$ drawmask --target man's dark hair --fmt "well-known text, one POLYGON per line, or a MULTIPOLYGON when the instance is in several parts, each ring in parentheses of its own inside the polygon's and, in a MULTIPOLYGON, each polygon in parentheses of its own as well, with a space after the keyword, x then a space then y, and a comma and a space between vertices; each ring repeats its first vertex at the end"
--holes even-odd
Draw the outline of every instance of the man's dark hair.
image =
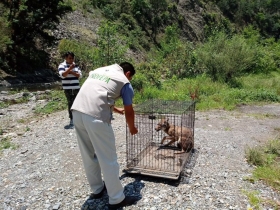
POLYGON ((133 76, 135 74, 135 70, 133 65, 131 63, 127 62, 123 62, 119 64, 123 69, 124 73, 128 72, 129 70, 130 72, 130 76, 133 76))
POLYGON ((69 51, 65 53, 64 56, 64 57, 68 57, 69 55, 73 57, 74 59, 75 56, 73 52, 69 51))

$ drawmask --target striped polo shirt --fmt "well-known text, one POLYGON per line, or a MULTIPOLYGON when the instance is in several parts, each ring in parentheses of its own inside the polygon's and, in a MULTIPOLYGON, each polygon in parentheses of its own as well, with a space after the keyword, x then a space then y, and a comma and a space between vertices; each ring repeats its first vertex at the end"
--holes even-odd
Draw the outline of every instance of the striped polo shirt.
POLYGON ((82 76, 81 70, 77 67, 73 68, 72 71, 74 71, 80 74, 80 77, 78 78, 75 76, 71 74, 69 74, 65 77, 62 76, 62 75, 68 67, 69 69, 70 64, 67 64, 65 60, 64 62, 60 64, 58 68, 59 74, 62 79, 62 85, 63 89, 80 89, 79 80, 82 76))

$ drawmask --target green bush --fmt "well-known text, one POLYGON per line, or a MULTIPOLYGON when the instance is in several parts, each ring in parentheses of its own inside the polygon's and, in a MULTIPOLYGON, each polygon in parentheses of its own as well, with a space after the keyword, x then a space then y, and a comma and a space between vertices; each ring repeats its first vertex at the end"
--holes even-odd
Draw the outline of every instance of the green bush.
POLYGON ((145 74, 146 79, 147 83, 148 83, 152 86, 157 87, 155 88, 161 89, 162 85, 161 76, 161 72, 162 66, 159 64, 155 62, 151 62, 149 63, 141 63, 137 65, 136 64, 137 71, 143 73, 141 74, 145 74))
POLYGON ((140 92, 143 90, 144 86, 148 85, 147 84, 147 80, 146 76, 142 73, 141 72, 137 72, 133 78, 131 82, 132 85, 135 91, 140 92))
POLYGON ((197 47, 196 52, 198 60, 198 65, 200 69, 201 69, 215 81, 225 82, 234 86, 240 86, 236 82, 236 78, 249 73, 253 73, 262 72, 266 73, 277 70, 275 59, 270 51, 272 49, 257 43, 257 41, 252 41, 252 39, 247 39, 241 35, 235 35, 229 38, 224 32, 220 32, 209 38, 207 42, 201 44, 197 47))
POLYGON ((265 152, 269 154, 274 154, 272 155, 280 156, 280 140, 278 139, 274 140, 272 140, 267 144, 265 152))
POLYGON ((259 148, 248 148, 245 152, 247 160, 247 161, 253 165, 258 166, 262 166, 264 165, 266 161, 265 162, 265 157, 263 151, 259 148))

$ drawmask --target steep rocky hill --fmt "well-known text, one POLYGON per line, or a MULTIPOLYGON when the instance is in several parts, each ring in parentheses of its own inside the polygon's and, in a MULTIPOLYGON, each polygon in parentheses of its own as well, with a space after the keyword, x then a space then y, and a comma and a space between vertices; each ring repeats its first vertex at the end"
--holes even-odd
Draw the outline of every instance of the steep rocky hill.
MULTIPOLYGON (((102 19, 102 15, 98 9, 93 9, 85 12, 77 10, 65 16, 61 21, 57 30, 53 34, 59 39, 66 38, 79 40, 87 42, 91 45, 95 46, 97 37, 96 32, 100 23, 102 19)), ((192 0, 177 0, 177 4, 176 9, 179 13, 177 15, 182 17, 181 26, 183 30, 184 37, 191 41, 200 41, 203 37, 203 31, 205 22, 204 17, 206 13, 214 12, 221 15, 221 13, 217 6, 211 3, 199 4, 198 1, 192 0)))
MULTIPOLYGON (((52 33, 57 39, 53 46, 45 49, 50 55, 50 62, 51 70, 56 74, 56 69, 59 63, 62 59, 57 49, 59 41, 62 39, 67 39, 74 40, 85 43, 88 45, 93 47, 97 45, 97 31, 101 21, 104 19, 100 10, 91 8, 92 9, 82 10, 77 7, 76 10, 64 16, 58 26, 57 30, 53 31, 52 33)), ((220 12, 216 5, 210 4, 202 4, 192 0, 177 0, 175 11, 178 12, 178 16, 180 20, 180 27, 182 30, 182 38, 191 41, 199 41, 203 39, 203 31, 205 23, 205 14, 208 14, 213 11, 216 13, 220 13, 220 12)), ((6 86, 12 84, 30 83, 31 81, 50 82, 57 80, 59 78, 52 75, 50 81, 48 74, 52 74, 48 70, 40 71, 39 68, 40 74, 30 75, 21 75, 13 76, 9 75, 4 72, 0 72, 0 86, 6 86)), ((140 55, 146 53, 139 51, 136 53, 129 50, 128 55, 139 61, 144 57, 140 55)))

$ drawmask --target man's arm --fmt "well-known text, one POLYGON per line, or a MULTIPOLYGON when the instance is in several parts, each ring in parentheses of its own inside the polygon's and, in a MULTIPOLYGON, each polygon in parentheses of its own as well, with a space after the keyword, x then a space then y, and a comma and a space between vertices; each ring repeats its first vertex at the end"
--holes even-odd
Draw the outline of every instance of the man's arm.
POLYGON ((126 121, 128 125, 131 135, 137 134, 138 132, 137 127, 136 129, 134 122, 135 124, 135 119, 134 110, 132 105, 124 105, 125 115, 126 121))
POLYGON ((62 74, 63 77, 67 77, 67 75, 71 72, 72 74, 72 70, 75 66, 75 64, 71 64, 69 68, 65 70, 62 74))
POLYGON ((132 104, 132 99, 134 95, 134 92, 132 87, 130 83, 128 83, 122 88, 121 93, 121 95, 123 99, 124 109, 126 121, 128 125, 131 135, 138 133, 137 127, 136 129, 134 122, 135 124, 135 119, 134 110, 132 104))
POLYGON ((80 73, 72 71, 70 72, 69 73, 77 77, 78 79, 80 77, 80 73))
POLYGON ((125 108, 115 107, 114 105, 114 112, 118 113, 123 115, 125 110, 123 109, 125 108))

